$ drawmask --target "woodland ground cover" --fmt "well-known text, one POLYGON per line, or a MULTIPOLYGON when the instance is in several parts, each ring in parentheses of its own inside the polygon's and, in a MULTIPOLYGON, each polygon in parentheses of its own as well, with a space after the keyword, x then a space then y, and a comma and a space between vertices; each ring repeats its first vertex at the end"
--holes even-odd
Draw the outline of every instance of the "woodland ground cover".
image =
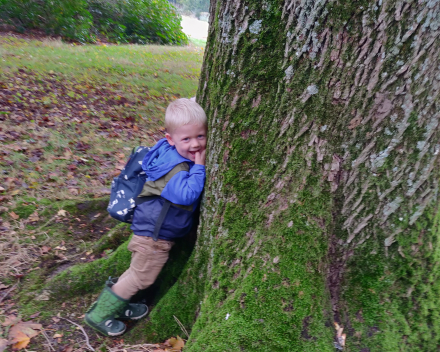
MULTIPOLYGON (((163 116, 166 107, 171 100, 195 95, 204 48, 197 45, 178 47, 125 45, 90 45, 80 46, 52 40, 31 40, 15 36, 0 36, 0 142, 2 146, 0 154, 0 268, 0 314, 7 317, 0 331, 0 352, 2 343, 11 342, 11 332, 19 320, 40 323, 47 338, 40 334, 32 339, 28 348, 40 351, 48 348, 49 343, 57 351, 80 351, 84 346, 84 336, 74 325, 54 315, 58 312, 82 325, 81 316, 85 307, 85 301, 65 302, 55 311, 34 311, 31 303, 45 300, 44 292, 34 295, 46 281, 73 264, 91 262, 109 254, 131 234, 127 226, 115 226, 117 222, 109 218, 105 210, 111 180, 122 168, 132 148, 138 145, 151 145, 163 136, 163 116)), ((104 344, 109 348, 121 341, 108 342, 91 333, 92 344, 96 346, 104 344)), ((26 346, 30 335, 13 340, 16 347, 26 346)))

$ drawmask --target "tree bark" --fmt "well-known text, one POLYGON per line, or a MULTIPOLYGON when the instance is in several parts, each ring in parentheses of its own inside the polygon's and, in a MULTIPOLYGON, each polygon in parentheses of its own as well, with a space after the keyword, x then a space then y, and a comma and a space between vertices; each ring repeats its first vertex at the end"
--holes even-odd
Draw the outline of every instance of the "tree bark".
POLYGON ((317 0, 287 1, 226 0, 211 2, 210 30, 197 99, 209 116, 208 175, 196 248, 179 281, 152 311, 151 322, 156 331, 175 323, 165 317, 171 311, 191 332, 187 351, 331 351, 343 348, 348 351, 432 351, 440 349, 440 316, 436 303, 439 296, 439 165, 440 7, 439 0, 365 0, 361 2, 317 0), (343 327, 347 343, 337 338, 334 321, 343 327))

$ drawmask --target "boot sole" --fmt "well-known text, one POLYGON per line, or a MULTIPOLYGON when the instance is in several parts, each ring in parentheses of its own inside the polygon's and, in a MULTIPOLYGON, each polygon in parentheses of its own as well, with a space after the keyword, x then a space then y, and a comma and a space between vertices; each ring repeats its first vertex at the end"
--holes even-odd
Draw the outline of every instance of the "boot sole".
POLYGON ((93 329, 93 330, 98 332, 105 336, 110 337, 120 336, 121 335, 126 331, 126 327, 124 327, 124 330, 120 332, 114 333, 109 332, 105 332, 92 324, 94 323, 90 323, 87 318, 84 318, 84 323, 85 321, 86 325, 93 329))

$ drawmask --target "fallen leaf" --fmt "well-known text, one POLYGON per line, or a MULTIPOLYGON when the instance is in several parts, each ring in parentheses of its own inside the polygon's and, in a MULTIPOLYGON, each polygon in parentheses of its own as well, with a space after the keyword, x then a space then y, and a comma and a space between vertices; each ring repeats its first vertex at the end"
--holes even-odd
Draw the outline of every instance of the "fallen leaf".
POLYGON ((6 189, 0 186, 0 192, 6 191, 4 190, 6 189))
POLYGON ((67 160, 71 158, 72 154, 72 152, 70 150, 66 149, 64 153, 64 159, 65 159, 67 160))
POLYGON ((52 317, 52 320, 56 323, 57 323, 61 320, 60 319, 56 317, 52 317))
POLYGON ((42 312, 38 312, 36 313, 35 313, 29 317, 32 319, 38 317, 41 313, 42 312))
POLYGON ((1 352, 5 351, 8 345, 8 340, 1 338, 0 339, 0 352, 1 352))
POLYGON ((73 195, 78 195, 79 193, 77 189, 73 188, 69 188, 68 191, 73 195))
POLYGON ((166 341, 165 341, 164 345, 169 346, 171 347, 170 352, 176 352, 181 351, 185 344, 183 340, 178 336, 177 337, 177 338, 172 337, 166 341))
POLYGON ((18 215, 12 211, 12 212, 9 213, 10 216, 15 220, 19 219, 19 215, 18 215))
POLYGON ((17 189, 17 190, 12 191, 10 194, 11 195, 16 195, 20 193, 21 191, 17 189))
POLYGON ((57 333, 55 334, 54 334, 53 338, 59 338, 63 337, 63 334, 57 333))
POLYGON ((21 319, 13 315, 8 315, 5 320, 2 324, 2 326, 8 326, 13 325, 19 322, 20 320, 21 319))
POLYGON ((46 301, 50 300, 50 291, 46 290, 43 290, 41 294, 35 297, 35 300, 40 301, 46 301))
POLYGON ((39 215, 38 217, 38 213, 36 210, 35 212, 31 214, 28 218, 29 221, 32 222, 36 222, 40 220, 39 215))
POLYGON ((21 349, 25 348, 29 343, 31 338, 35 336, 39 333, 36 329, 41 330, 43 325, 30 322, 20 322, 10 328, 9 332, 9 336, 10 344, 13 344, 12 349, 21 349))
POLYGON ((66 251, 67 250, 65 246, 58 246, 53 249, 60 250, 66 251))
POLYGON ((98 218, 101 214, 102 213, 99 213, 95 215, 94 218, 98 218))
POLYGON ((49 252, 51 249, 51 247, 46 246, 42 246, 40 249, 41 254, 45 254, 49 252))
POLYGON ((10 285, 5 285, 0 283, 0 290, 10 287, 10 285))
POLYGON ((60 209, 57 213, 58 216, 61 216, 66 217, 67 213, 66 210, 61 209, 61 211, 60 209))

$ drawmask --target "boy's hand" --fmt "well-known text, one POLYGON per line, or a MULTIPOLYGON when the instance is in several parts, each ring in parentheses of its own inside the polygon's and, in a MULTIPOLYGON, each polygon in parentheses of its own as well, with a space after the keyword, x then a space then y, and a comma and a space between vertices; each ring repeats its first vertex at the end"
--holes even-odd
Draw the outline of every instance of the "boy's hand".
POLYGON ((198 152, 198 150, 195 154, 195 164, 204 165, 205 165, 206 151, 206 149, 201 152, 198 152))

